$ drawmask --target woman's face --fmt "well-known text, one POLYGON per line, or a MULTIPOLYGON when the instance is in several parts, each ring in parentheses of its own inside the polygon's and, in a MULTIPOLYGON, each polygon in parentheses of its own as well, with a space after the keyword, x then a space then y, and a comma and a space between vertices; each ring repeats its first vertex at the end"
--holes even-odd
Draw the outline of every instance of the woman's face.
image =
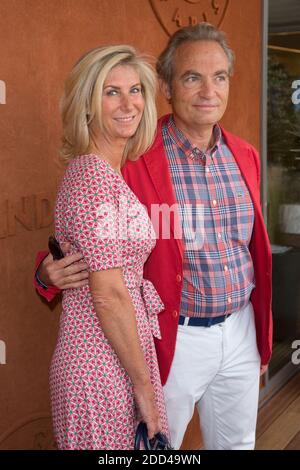
POLYGON ((126 65, 120 65, 113 68, 108 75, 103 85, 102 106, 102 121, 106 136, 111 140, 122 139, 126 140, 135 134, 142 117, 145 105, 139 74, 132 66, 126 65))

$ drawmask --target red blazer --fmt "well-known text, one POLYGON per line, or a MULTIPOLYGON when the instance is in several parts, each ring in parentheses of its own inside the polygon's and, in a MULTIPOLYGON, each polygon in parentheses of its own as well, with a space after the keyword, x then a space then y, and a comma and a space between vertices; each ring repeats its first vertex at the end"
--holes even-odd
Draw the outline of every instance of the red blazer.
MULTIPOLYGON (((252 257, 254 267, 256 286, 252 292, 251 299, 254 308, 258 349, 261 357, 262 364, 267 364, 270 360, 272 348, 271 278, 272 269, 271 264, 272 260, 270 246, 261 210, 260 199, 260 165, 259 156, 255 149, 249 144, 222 129, 225 140, 234 156, 251 195, 254 208, 255 220, 249 249, 252 257)), ((183 247, 180 239, 174 239, 174 222, 171 221, 171 239, 158 238, 154 249, 144 265, 144 277, 154 284, 165 305, 165 310, 158 315, 162 336, 161 340, 155 339, 162 383, 166 382, 174 355, 179 313, 180 309, 183 269, 183 247)), ((150 150, 146 153, 136 162, 127 162, 123 169, 123 175, 127 183, 150 213, 151 204, 167 204, 171 207, 176 201, 162 139, 161 127, 169 116, 165 116, 159 120, 156 139, 150 150)))

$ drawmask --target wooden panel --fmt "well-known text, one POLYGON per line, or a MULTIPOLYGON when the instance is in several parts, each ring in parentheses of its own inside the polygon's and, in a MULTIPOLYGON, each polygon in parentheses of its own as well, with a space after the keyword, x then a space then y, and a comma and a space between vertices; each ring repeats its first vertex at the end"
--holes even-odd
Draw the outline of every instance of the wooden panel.
POLYGON ((300 431, 299 431, 289 444, 285 447, 285 450, 300 450, 300 431))
POLYGON ((6 430, 6 432, 0 436, 0 450, 10 449, 11 450, 23 450, 32 449, 45 450, 43 449, 51 450, 55 450, 56 448, 52 433, 51 417, 49 413, 41 414, 43 413, 33 416, 29 416, 19 422, 14 423, 13 427, 6 430))
POLYGON ((198 409, 195 409, 193 417, 188 426, 184 439, 182 443, 181 450, 192 450, 199 449, 203 447, 203 443, 201 433, 199 426, 199 416, 197 410, 198 409))
POLYGON ((258 439, 257 441, 256 448, 258 450, 282 450, 286 447, 299 431, 300 427, 300 396, 297 399, 293 401, 287 409, 283 410, 282 414, 278 417, 258 439))
POLYGON ((298 374, 290 380, 271 400, 262 407, 259 411, 257 426, 257 438, 259 438, 269 427, 294 401, 299 395, 300 391, 300 374, 298 374))
POLYGON ((249 141, 259 149, 260 145, 260 110, 261 88, 261 22, 262 0, 243 1, 231 0, 229 3, 228 9, 221 28, 227 33, 229 41, 236 55, 236 62, 235 73, 231 83, 231 88, 228 109, 223 120, 224 125, 241 137, 249 141))

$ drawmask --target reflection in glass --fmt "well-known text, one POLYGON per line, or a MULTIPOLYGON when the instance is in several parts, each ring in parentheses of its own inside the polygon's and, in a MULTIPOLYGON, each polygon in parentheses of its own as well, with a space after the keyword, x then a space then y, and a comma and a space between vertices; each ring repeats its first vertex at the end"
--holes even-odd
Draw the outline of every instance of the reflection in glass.
MULTIPOLYGON (((291 345, 294 339, 300 339, 300 100, 298 100, 300 84, 300 24, 293 25, 294 31, 284 25, 292 23, 287 21, 288 8, 285 8, 281 28, 279 23, 270 27, 268 54, 268 141, 267 145, 268 153, 268 230, 272 246, 273 270, 273 303, 274 325, 274 351, 269 371, 271 377, 291 361, 292 351, 291 345)), ((270 0, 269 5, 271 20, 272 18, 272 7, 279 9, 279 3, 270 0)), ((295 3, 289 2, 294 8, 298 8, 298 16, 300 20, 300 2, 295 3)), ((296 17, 295 9, 289 13, 296 17)))

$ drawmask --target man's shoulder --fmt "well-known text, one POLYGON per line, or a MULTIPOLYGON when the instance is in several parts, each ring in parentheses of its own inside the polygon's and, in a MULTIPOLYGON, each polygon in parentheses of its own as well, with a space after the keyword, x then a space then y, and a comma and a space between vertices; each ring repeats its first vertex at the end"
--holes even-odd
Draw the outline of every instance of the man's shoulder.
POLYGON ((255 147, 247 141, 233 134, 222 127, 221 126, 221 130, 226 142, 227 143, 229 147, 234 146, 235 148, 239 148, 242 150, 249 150, 253 153, 257 154, 258 153, 255 147))

